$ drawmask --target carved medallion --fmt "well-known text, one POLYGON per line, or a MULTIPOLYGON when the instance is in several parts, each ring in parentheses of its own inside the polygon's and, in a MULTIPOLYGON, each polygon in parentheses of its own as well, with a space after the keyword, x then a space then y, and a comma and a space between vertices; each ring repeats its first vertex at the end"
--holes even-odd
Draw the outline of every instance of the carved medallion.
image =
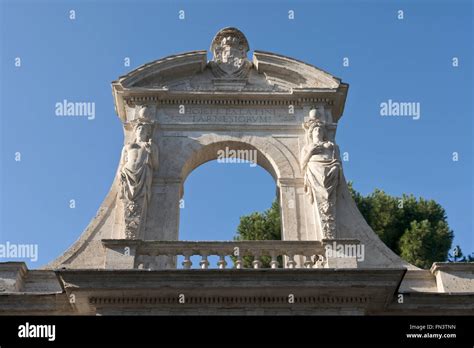
POLYGON ((245 78, 247 75, 252 64, 247 57, 247 53, 249 49, 248 41, 242 32, 235 28, 224 28, 218 32, 213 40, 211 47, 211 50, 213 54, 213 59, 210 63, 211 68, 215 76, 219 78, 245 78))

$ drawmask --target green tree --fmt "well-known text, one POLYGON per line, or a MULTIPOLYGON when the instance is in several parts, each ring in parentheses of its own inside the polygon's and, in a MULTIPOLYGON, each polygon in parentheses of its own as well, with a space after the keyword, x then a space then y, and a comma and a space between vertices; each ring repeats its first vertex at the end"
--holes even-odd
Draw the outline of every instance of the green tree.
MULTIPOLYGON (((426 268, 430 267, 433 262, 447 261, 453 238, 453 234, 448 225, 445 210, 434 200, 417 199, 414 195, 403 195, 399 197, 391 196, 378 189, 365 197, 354 189, 352 183, 349 183, 349 189, 358 207, 368 224, 388 247, 407 261, 419 267, 426 268)), ((280 208, 276 200, 269 209, 263 213, 256 212, 241 218, 237 233, 236 240, 270 240, 281 239, 280 208)), ((269 259, 265 259, 263 263, 267 267, 269 259)), ((246 259, 246 265, 250 264, 246 259)))
POLYGON ((388 247, 407 261, 419 267, 426 268, 430 267, 433 262, 446 261, 453 238, 453 233, 449 228, 445 211, 436 201, 421 198, 417 199, 414 195, 403 194, 400 198, 388 195, 383 191, 378 189, 365 197, 353 189, 352 183, 349 183, 349 188, 358 207, 368 224, 388 247))
POLYGON ((402 236, 399 243, 401 252, 400 256, 407 261, 421 268, 430 268, 433 262, 446 260, 448 251, 450 249, 453 236, 447 224, 443 221, 438 221, 435 225, 428 220, 424 220, 420 222, 414 220, 402 236))
MULTIPOLYGON (((281 240, 281 222, 280 207, 278 201, 274 199, 274 201, 269 209, 262 213, 258 212, 250 213, 252 214, 240 217, 240 223, 237 229, 237 234, 234 238, 234 240, 281 240)), ((268 268, 270 265, 271 258, 268 256, 264 256, 260 258, 263 268, 268 268)), ((244 267, 252 267, 253 256, 244 256, 243 259, 244 263, 244 267)), ((280 256, 278 259, 280 265, 282 265, 282 260, 280 256)))

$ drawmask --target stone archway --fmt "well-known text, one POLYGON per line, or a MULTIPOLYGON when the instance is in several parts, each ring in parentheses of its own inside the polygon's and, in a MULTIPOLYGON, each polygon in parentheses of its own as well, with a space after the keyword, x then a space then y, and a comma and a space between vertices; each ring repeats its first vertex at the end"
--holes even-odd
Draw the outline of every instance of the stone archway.
POLYGON ((238 151, 255 151, 257 158, 257 164, 264 168, 274 179, 279 191, 280 202, 287 202, 281 205, 282 213, 282 223, 283 239, 290 240, 301 240, 305 238, 294 238, 294 234, 299 232, 297 212, 294 208, 296 176, 299 172, 298 164, 296 160, 281 143, 261 136, 236 136, 211 133, 213 134, 204 133, 198 137, 180 137, 167 140, 168 146, 177 149, 173 153, 175 160, 174 164, 167 173, 166 177, 158 178, 154 188, 157 193, 152 203, 153 209, 148 216, 148 221, 145 239, 162 240, 178 240, 179 220, 179 202, 183 194, 183 185, 186 178, 193 169, 204 163, 218 158, 219 152, 228 149, 239 155, 238 151), (168 223, 164 229, 157 229, 158 221, 162 221, 166 218, 168 223), (170 216, 177 220, 171 224, 170 216), (156 215, 156 211, 162 212, 156 215))
POLYGON ((237 28, 225 28, 218 32, 211 46, 214 58, 207 62, 207 51, 193 51, 160 59, 142 66, 113 82, 112 87, 116 111, 124 128, 124 146, 116 177, 109 193, 96 216, 76 243, 47 267, 96 268, 99 264, 106 268, 138 268, 134 252, 138 250, 149 254, 159 245, 162 249, 179 239, 179 202, 183 193, 183 183, 191 171, 202 163, 216 158, 218 150, 227 146, 239 150, 256 150, 260 157, 257 163, 272 174, 278 188, 282 212, 282 235, 285 242, 305 242, 318 248, 328 239, 358 240, 366 246, 367 252, 361 263, 367 267, 398 267, 407 265, 386 247, 364 221, 348 192, 336 141, 336 130, 344 109, 348 86, 339 79, 313 66, 289 57, 262 51, 254 51, 252 61, 247 57, 249 46, 246 38, 237 28), (329 159, 311 153, 323 145, 332 151, 329 159), (128 255, 121 248, 126 246, 132 254, 128 255), (325 183, 316 188, 321 177, 325 183), (325 182, 331 176, 332 183, 325 182), (307 176, 309 168, 312 176, 307 176))

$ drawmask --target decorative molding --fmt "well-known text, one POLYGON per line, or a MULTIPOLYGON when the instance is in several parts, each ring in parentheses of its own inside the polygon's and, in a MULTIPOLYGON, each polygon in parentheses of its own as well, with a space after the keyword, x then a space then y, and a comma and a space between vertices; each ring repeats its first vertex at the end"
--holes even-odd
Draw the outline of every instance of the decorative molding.
POLYGON ((170 305, 175 306, 204 305, 208 306, 217 305, 221 306, 224 305, 261 305, 265 306, 284 305, 290 307, 297 305, 306 306, 313 304, 322 305, 340 305, 349 304, 352 306, 355 304, 365 304, 369 302, 369 296, 299 296, 295 295, 293 304, 288 302, 288 296, 186 296, 186 304, 180 304, 177 296, 173 297, 169 296, 154 296, 148 297, 144 296, 120 297, 107 296, 99 297, 94 296, 89 298, 89 304, 96 306, 132 305, 170 305))
POLYGON ((223 99, 211 99, 216 97, 214 96, 209 96, 210 99, 194 98, 191 95, 189 98, 175 99, 170 98, 164 99, 157 95, 151 95, 147 96, 128 96, 123 98, 129 106, 135 106, 135 104, 139 104, 153 102, 158 106, 161 105, 240 105, 262 105, 266 106, 271 105, 286 105, 303 106, 307 104, 323 104, 329 106, 334 105, 334 100, 327 98, 309 98, 287 99, 243 99, 241 98, 237 99, 233 98, 223 99))

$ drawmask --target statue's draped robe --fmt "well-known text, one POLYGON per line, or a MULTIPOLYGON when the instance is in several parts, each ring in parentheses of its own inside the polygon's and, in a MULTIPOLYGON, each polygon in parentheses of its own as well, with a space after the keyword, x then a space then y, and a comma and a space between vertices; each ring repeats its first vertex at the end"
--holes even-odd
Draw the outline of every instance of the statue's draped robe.
POLYGON ((336 238, 336 227, 335 223, 336 215, 336 200, 337 188, 340 178, 341 166, 336 154, 336 145, 333 143, 333 159, 323 160, 312 157, 321 153, 321 143, 317 144, 312 143, 306 145, 302 150, 300 162, 304 173, 304 185, 305 191, 310 198, 311 203, 315 206, 316 210, 315 212, 321 223, 321 231, 324 238, 336 238))
MULTIPOLYGON (((140 230, 146 217, 147 209, 151 194, 151 188, 153 172, 153 161, 152 154, 144 149, 146 153, 141 166, 134 170, 128 168, 123 166, 120 173, 121 175, 122 187, 122 198, 124 202, 125 218, 125 230, 126 238, 133 239, 139 237, 140 230)), ((151 151, 156 150, 153 145, 150 149, 151 151)))

